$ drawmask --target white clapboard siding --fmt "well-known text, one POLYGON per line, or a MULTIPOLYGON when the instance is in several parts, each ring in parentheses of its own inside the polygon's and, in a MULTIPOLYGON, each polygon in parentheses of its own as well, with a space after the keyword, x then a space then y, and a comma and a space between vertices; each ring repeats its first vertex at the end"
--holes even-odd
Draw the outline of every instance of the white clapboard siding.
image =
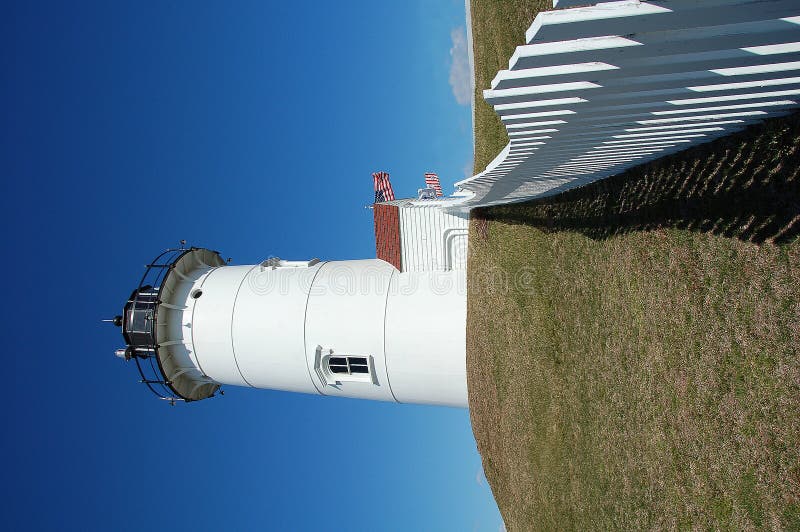
POLYGON ((402 271, 425 271, 466 269, 468 218, 464 215, 452 214, 443 210, 440 202, 409 202, 399 206, 399 212, 402 271))
POLYGON ((608 177, 645 162, 739 131, 751 124, 790 113, 800 106, 800 0, 675 0, 591 2, 584 0, 557 0, 554 11, 539 13, 526 33, 525 44, 516 48, 506 70, 500 70, 482 96, 499 115, 509 134, 510 144, 479 174, 456 184, 462 193, 473 195, 461 204, 466 207, 492 205, 550 195, 608 177))

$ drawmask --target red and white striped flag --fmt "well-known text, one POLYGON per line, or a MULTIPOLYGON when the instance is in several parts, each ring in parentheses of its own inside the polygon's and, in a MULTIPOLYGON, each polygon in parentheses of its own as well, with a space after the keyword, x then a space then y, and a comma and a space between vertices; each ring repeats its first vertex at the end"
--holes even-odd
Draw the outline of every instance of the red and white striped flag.
POLYGON ((436 191, 436 196, 443 196, 443 194, 438 175, 435 173, 425 173, 425 181, 426 187, 430 188, 434 188, 436 191))
POLYGON ((375 203, 379 203, 387 201, 393 201, 395 198, 392 186, 389 180, 389 174, 385 172, 377 172, 372 174, 374 180, 375 196, 375 203))

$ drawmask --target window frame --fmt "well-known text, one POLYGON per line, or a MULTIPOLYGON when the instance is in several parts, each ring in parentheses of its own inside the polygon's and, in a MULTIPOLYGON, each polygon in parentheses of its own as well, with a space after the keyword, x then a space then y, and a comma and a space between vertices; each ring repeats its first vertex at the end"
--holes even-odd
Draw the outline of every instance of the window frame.
MULTIPOLYGON (((356 383, 356 382, 376 384, 375 375, 374 359, 371 355, 355 354, 345 354, 337 353, 334 349, 318 346, 316 350, 316 358, 315 369, 318 376, 325 385, 332 386, 339 386, 349 382, 356 383), (331 359, 345 359, 345 365, 348 373, 338 372, 331 371, 331 359), (367 372, 353 372, 350 366, 357 366, 362 367, 366 365, 367 372), (353 360, 364 363, 352 364, 353 360)), ((335 366, 342 367, 344 364, 335 364, 335 366)))

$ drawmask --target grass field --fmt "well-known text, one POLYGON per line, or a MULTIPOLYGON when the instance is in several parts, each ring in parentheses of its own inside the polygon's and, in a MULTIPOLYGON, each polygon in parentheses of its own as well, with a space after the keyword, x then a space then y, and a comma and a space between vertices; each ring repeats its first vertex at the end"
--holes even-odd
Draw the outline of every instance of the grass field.
MULTIPOLYGON (((506 524, 510 530, 628 528, 800 529, 800 244, 797 237, 800 226, 800 119, 793 115, 627 172, 619 176, 548 199, 475 212, 471 223, 468 314, 468 370, 471 419, 485 471, 506 524)), ((500 122, 479 95, 519 43, 538 9, 550 7, 551 2, 502 2, 472 0, 476 82, 476 169, 481 169, 507 142, 500 122)))

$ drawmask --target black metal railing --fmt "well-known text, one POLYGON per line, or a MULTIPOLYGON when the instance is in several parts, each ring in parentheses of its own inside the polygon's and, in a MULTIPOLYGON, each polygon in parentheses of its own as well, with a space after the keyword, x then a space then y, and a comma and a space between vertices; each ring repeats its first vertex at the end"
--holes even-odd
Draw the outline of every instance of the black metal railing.
POLYGON ((187 402, 192 400, 183 396, 173 387, 164 370, 159 357, 157 338, 158 312, 165 281, 176 263, 185 255, 197 248, 170 248, 159 255, 148 264, 138 286, 131 295, 125 306, 123 317, 122 330, 127 346, 126 358, 134 360, 140 375, 140 382, 146 385, 156 396, 173 404, 179 401, 187 402))

